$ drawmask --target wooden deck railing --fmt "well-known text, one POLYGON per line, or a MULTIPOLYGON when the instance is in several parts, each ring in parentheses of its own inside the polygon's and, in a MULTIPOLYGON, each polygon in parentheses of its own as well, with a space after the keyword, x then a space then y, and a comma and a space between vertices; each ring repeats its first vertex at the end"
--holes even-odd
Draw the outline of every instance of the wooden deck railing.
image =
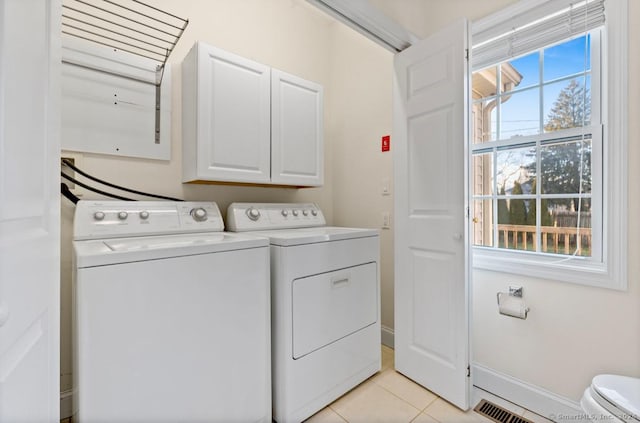
MULTIPOLYGON (((591 228, 580 228, 578 237, 578 231, 576 227, 563 227, 541 226, 541 247, 543 252, 550 252, 570 254, 574 251, 571 247, 572 236, 578 256, 582 254, 584 248, 591 249, 591 228)), ((529 225, 518 225, 498 224, 499 240, 507 248, 522 249, 527 250, 529 245, 535 249, 535 245, 536 227, 529 225)))

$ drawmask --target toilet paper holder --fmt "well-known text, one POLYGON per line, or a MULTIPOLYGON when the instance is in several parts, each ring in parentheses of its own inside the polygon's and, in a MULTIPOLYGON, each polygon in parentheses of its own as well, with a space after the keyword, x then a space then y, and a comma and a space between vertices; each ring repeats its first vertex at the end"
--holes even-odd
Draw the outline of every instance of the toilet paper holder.
POLYGON ((522 298, 523 294, 523 289, 524 288, 520 287, 509 286, 509 295, 512 296, 520 298, 522 298))
MULTIPOLYGON (((509 296, 515 297, 518 298, 522 298, 523 296, 523 289, 524 288, 520 287, 509 286, 509 290, 508 292, 509 296)), ((499 291, 496 295, 497 301, 499 305, 500 303, 500 293, 499 291)))
MULTIPOLYGON (((518 314, 510 310, 503 311, 501 307, 501 294, 504 296, 506 293, 497 292, 496 295, 497 302, 499 309, 500 314, 507 315, 513 317, 517 317, 525 320, 528 316, 528 312, 531 310, 523 304, 518 314)), ((515 298, 522 299, 523 295, 523 288, 521 287, 509 286, 508 297, 505 298, 515 298)))

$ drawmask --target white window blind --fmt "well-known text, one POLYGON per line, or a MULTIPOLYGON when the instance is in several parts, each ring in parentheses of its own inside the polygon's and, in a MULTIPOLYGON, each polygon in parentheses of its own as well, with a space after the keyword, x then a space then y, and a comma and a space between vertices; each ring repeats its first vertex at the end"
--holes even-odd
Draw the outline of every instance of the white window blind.
POLYGON ((573 37, 603 25, 605 21, 604 0, 548 0, 536 2, 534 8, 518 10, 517 6, 509 13, 501 14, 500 18, 481 21, 473 24, 472 69, 477 70, 494 64, 573 37))

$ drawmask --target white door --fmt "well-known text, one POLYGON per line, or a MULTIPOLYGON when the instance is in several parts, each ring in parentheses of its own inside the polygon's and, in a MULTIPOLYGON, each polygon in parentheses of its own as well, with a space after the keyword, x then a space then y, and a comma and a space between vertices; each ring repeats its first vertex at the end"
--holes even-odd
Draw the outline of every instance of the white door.
POLYGON ((460 21, 398 54, 395 59, 394 94, 394 133, 396 149, 394 155, 395 201, 395 367, 399 371, 462 409, 469 408, 469 381, 467 367, 469 362, 468 281, 467 203, 468 73, 468 30, 466 21, 460 21))
POLYGON ((270 67, 202 43, 198 43, 197 92, 196 120, 198 145, 197 150, 198 169, 202 179, 241 182, 268 183, 270 179, 270 67))
POLYGON ((272 125, 271 129, 272 145, 272 166, 271 175, 272 183, 276 184, 306 186, 322 186, 323 179, 323 87, 318 84, 272 68, 272 125))
POLYGON ((59 114, 60 18, 62 9, 58 0, 0 0, 0 422, 59 422, 59 226, 59 114))

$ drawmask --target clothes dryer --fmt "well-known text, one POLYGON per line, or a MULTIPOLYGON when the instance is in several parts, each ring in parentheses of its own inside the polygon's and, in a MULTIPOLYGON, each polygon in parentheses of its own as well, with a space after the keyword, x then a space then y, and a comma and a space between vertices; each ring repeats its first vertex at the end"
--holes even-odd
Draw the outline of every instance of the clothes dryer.
POLYGON ((316 204, 265 204, 235 203, 228 206, 227 225, 230 231, 250 231, 251 235, 269 238, 271 254, 273 416, 277 422, 301 422, 380 370, 381 353, 379 258, 379 235, 377 230, 326 226, 322 212, 316 204))

